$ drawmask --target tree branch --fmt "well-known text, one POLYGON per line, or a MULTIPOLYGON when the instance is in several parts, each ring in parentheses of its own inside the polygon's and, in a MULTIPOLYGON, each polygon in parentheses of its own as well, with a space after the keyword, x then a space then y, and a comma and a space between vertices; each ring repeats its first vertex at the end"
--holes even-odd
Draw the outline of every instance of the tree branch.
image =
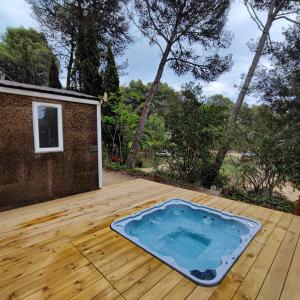
POLYGON ((255 11, 255 10, 251 4, 248 0, 245 0, 244 2, 248 12, 253 21, 257 24, 258 28, 262 31, 264 30, 264 26, 263 24, 258 17, 255 11))
POLYGON ((151 14, 150 7, 149 9, 150 5, 150 4, 148 0, 145 0, 147 4, 147 10, 149 18, 151 21, 154 27, 154 28, 160 36, 162 36, 164 40, 168 43, 169 41, 168 37, 162 32, 156 24, 154 19, 153 18, 151 14))
POLYGON ((286 20, 293 23, 297 25, 300 25, 300 22, 297 22, 297 21, 287 17, 284 15, 280 15, 280 16, 275 18, 275 20, 283 19, 287 19, 286 20))
POLYGON ((138 25, 134 19, 135 18, 131 16, 133 15, 128 11, 128 7, 127 9, 128 15, 130 19, 133 23, 142 33, 143 34, 153 43, 155 43, 159 48, 162 53, 164 52, 159 42, 156 40, 146 32, 143 28, 138 25))

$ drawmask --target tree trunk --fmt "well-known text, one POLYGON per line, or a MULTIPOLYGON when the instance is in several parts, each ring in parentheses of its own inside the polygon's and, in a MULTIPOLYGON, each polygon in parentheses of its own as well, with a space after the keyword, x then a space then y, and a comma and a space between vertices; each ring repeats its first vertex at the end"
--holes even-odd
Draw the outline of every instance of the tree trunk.
POLYGON ((300 196, 299 194, 298 200, 296 202, 295 211, 294 209, 294 214, 300 216, 300 196))
POLYGON ((231 110, 228 122, 222 143, 217 153, 214 163, 210 169, 203 185, 208 188, 212 186, 215 180, 224 161, 226 155, 230 148, 230 146, 234 137, 233 136, 234 131, 238 114, 243 103, 248 90, 256 68, 263 51, 264 47, 266 41, 275 16, 273 12, 275 5, 275 0, 271 4, 269 9, 267 21, 259 41, 257 49, 250 67, 237 99, 236 102, 231 110))
POLYGON ((168 43, 164 52, 161 59, 154 82, 152 84, 149 93, 146 98, 145 101, 142 113, 139 120, 136 131, 135 137, 126 162, 126 167, 130 168, 134 167, 139 149, 140 149, 140 144, 142 137, 145 125, 146 124, 150 109, 150 104, 152 103, 153 99, 156 94, 163 72, 169 54, 171 49, 171 43, 168 43))
POLYGON ((66 87, 67 90, 70 90, 71 84, 72 69, 74 60, 74 42, 72 38, 71 43, 70 55, 69 60, 67 68, 67 72, 66 87))

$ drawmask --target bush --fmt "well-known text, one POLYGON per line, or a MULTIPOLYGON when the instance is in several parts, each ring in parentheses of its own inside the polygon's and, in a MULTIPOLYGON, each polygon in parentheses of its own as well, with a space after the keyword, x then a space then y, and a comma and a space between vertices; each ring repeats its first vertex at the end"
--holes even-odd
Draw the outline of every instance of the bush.
POLYGON ((105 164, 105 168, 107 168, 109 170, 116 171, 123 170, 125 169, 124 165, 123 165, 119 162, 113 162, 105 164))
POLYGON ((274 209, 289 213, 293 213, 295 209, 295 203, 289 200, 283 195, 279 193, 273 193, 273 195, 265 194, 257 195, 259 194, 244 191, 232 186, 227 186, 222 189, 222 194, 227 197, 232 199, 260 206, 262 206, 267 208, 274 209))
POLYGON ((172 154, 166 161, 169 167, 169 172, 179 179, 192 184, 197 183, 202 183, 202 179, 206 176, 209 167, 213 160, 214 150, 218 141, 222 134, 226 118, 225 109, 219 106, 209 105, 201 101, 201 93, 195 87, 188 85, 182 93, 180 99, 174 103, 166 119, 166 124, 170 134, 170 140, 165 148, 172 154))

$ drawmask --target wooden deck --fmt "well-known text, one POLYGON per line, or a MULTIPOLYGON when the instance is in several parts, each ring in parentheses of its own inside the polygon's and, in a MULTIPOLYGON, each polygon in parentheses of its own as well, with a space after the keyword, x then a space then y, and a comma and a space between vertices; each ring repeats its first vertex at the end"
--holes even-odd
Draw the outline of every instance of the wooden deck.
POLYGON ((0 213, 0 299, 102 299, 173 299, 271 299, 300 299, 299 285, 300 281, 300 217, 246 204, 139 179, 106 187, 101 190, 73 196, 6 212, 0 213), (177 272, 110 230, 109 225, 115 219, 172 197, 180 197, 233 213, 255 218, 263 222, 263 228, 247 248, 219 286, 208 288, 197 286, 177 272))

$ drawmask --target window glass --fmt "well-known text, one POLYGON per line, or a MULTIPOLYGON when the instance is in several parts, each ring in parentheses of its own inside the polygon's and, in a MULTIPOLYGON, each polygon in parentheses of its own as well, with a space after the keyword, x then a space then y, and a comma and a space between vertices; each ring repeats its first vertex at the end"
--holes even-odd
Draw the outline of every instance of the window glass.
POLYGON ((39 144, 40 148, 46 148, 57 147, 59 146, 58 129, 58 109, 59 108, 40 105, 38 107, 38 118, 39 140, 39 144))

